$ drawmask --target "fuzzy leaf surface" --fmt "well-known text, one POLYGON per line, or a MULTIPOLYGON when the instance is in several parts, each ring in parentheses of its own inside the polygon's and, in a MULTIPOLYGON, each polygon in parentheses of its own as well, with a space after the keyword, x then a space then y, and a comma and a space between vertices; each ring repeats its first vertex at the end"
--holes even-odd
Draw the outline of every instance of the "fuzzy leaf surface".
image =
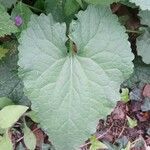
POLYGON ((119 2, 122 4, 132 8, 136 8, 137 6, 133 3, 132 3, 128 0, 120 0, 119 2))
MULTIPOLYGON (((13 53, 8 52, 6 57, 1 60, 0 61, 0 97, 7 97, 13 100, 13 102, 20 104, 27 105, 28 105, 29 107, 30 103, 26 96, 24 95, 23 90, 23 84, 21 80, 18 76, 17 74, 18 70, 17 71, 18 67, 17 65, 18 57, 17 52, 13 52, 13 53)), ((10 47, 10 51, 16 51, 15 49, 11 48, 10 47)))
POLYGON ((130 2, 134 3, 138 6, 143 10, 150 10, 150 1, 148 0, 130 0, 130 2))
POLYGON ((17 28, 14 24, 14 23, 10 18, 10 17, 3 6, 1 4, 0 6, 0 37, 2 37, 6 35, 10 35, 9 34, 17 32, 17 28))
POLYGON ((1 3, 4 7, 9 8, 18 1, 16 0, 0 0, 0 5, 1 3))
POLYGON ((77 45, 78 51, 75 55, 68 54, 65 44, 67 37, 65 36, 66 28, 65 24, 55 23, 50 15, 46 17, 43 13, 40 17, 34 16, 32 18, 29 27, 21 36, 19 50, 19 61, 18 63, 20 67, 19 72, 20 75, 23 79, 25 87, 25 92, 26 94, 32 102, 32 109, 37 112, 42 126, 48 134, 57 150, 69 150, 77 149, 81 143, 89 137, 89 135, 95 131, 95 127, 99 119, 106 116, 111 111, 117 100, 120 100, 119 88, 122 81, 127 78, 132 71, 132 63, 133 55, 132 55, 129 42, 127 41, 128 37, 124 32, 125 32, 124 28, 120 26, 116 16, 112 15, 111 10, 108 8, 97 6, 89 6, 85 12, 81 12, 77 15, 78 21, 74 21, 71 25, 70 36, 77 45))
POLYGON ((145 33, 144 31, 144 34, 143 34, 137 38, 137 47, 138 55, 140 55, 141 56, 143 61, 147 64, 150 64, 150 11, 146 10, 147 11, 140 11, 139 15, 141 18, 141 24, 146 25, 149 27, 143 28, 140 29, 144 29, 145 33))
MULTIPOLYGON (((150 64, 145 64, 141 59, 141 57, 137 57, 133 62, 134 62, 134 71, 133 73, 128 80, 124 81, 124 83, 120 86, 123 88, 129 87, 127 88, 132 88, 139 85, 139 83, 142 83, 143 85, 149 83, 150 83, 150 64)), ((135 95, 136 92, 136 94, 137 95, 139 96, 136 96, 137 97, 136 99, 138 100, 137 98, 140 97, 140 92, 136 91, 135 90, 135 94, 134 92, 133 95, 135 95)), ((136 98, 135 97, 135 96, 132 97, 136 98)))
POLYGON ((150 64, 150 30, 148 30, 146 29, 144 34, 137 38, 137 45, 138 55, 140 55, 141 56, 143 61, 147 64, 150 64))
POLYGON ((141 24, 146 25, 148 25, 150 28, 150 18, 149 20, 150 16, 150 11, 146 10, 145 11, 141 11, 139 12, 139 16, 141 19, 141 24))

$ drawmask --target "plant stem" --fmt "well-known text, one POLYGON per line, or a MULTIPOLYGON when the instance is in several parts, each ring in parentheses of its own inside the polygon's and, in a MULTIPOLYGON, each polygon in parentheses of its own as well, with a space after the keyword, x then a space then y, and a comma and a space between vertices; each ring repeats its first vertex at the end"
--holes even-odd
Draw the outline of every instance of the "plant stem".
POLYGON ((32 9, 40 12, 45 12, 42 10, 37 8, 24 3, 25 5, 32 9))
POLYGON ((131 30, 126 30, 127 33, 134 33, 141 34, 141 31, 131 30))
POLYGON ((72 56, 74 52, 73 51, 73 42, 70 38, 69 41, 69 52, 72 56))

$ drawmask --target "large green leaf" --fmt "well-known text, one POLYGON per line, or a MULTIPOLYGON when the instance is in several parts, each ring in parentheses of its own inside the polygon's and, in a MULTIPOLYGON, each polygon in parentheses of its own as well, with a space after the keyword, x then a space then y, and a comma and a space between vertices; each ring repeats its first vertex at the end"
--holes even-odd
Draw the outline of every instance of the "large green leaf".
POLYGON ((32 100, 32 109, 36 111, 41 122, 41 125, 45 130, 56 147, 57 150, 69 150, 78 149, 79 145, 92 133, 95 131, 96 124, 98 123, 99 118, 105 117, 109 113, 110 113, 117 100, 120 100, 119 88, 122 81, 127 78, 132 71, 132 62, 133 57, 128 40, 128 36, 124 33, 125 29, 119 25, 116 15, 112 15, 110 8, 91 6, 84 12, 81 12, 77 15, 78 21, 74 21, 71 26, 70 36, 77 46, 78 50, 77 54, 67 53, 67 48, 64 46, 67 39, 65 35, 66 29, 65 24, 54 23, 54 22, 51 16, 46 16, 42 14, 40 17, 34 16, 32 18, 28 29, 21 35, 19 50, 19 61, 18 63, 20 67, 19 72, 24 82, 26 95, 32 100))
POLYGON ((18 1, 16 0, 0 0, 0 4, 1 4, 7 8, 9 8, 18 1))
MULTIPOLYGON (((0 61, 0 97, 7 97, 13 100, 14 102, 19 104, 30 105, 30 103, 26 96, 24 95, 23 90, 23 84, 20 78, 18 77, 17 72, 18 67, 17 65, 18 57, 17 52, 9 52, 6 57, 1 60, 0 61)), ((16 51, 15 49, 11 48, 10 51, 16 51)))
POLYGON ((6 35, 10 35, 9 34, 17 32, 17 27, 15 26, 13 21, 9 19, 11 18, 10 17, 3 6, 1 4, 0 7, 0 37, 2 37, 6 35))
POLYGON ((140 11, 139 15, 141 18, 141 24, 146 25, 149 27, 143 28, 140 29, 144 29, 145 33, 144 31, 144 34, 143 34, 137 38, 137 47, 138 55, 142 56, 143 61, 147 64, 150 64, 150 11, 146 10, 147 11, 140 11))
POLYGON ((11 106, 6 106, 1 110, 0 111, 0 119, 1 117, 0 124, 0 128, 5 129, 12 127, 21 116, 26 112, 28 108, 27 106, 15 105, 9 105, 11 106))
POLYGON ((121 0, 83 0, 87 2, 87 3, 96 4, 105 5, 109 5, 115 2, 119 2, 121 0))
POLYGON ((141 9, 144 10, 148 10, 146 9, 150 10, 150 0, 130 0, 130 2, 135 3, 138 7, 139 5, 141 9))

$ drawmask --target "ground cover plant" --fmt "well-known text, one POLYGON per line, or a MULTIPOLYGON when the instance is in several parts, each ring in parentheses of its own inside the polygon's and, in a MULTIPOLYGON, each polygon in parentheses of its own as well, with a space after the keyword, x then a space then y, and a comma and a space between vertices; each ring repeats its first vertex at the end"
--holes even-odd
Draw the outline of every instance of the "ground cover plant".
POLYGON ((60 0, 0 0, 0 150, 22 150, 26 149, 33 150, 75 150, 79 149, 84 150, 97 150, 101 149, 116 150, 150 150, 150 1, 146 0, 60 0))

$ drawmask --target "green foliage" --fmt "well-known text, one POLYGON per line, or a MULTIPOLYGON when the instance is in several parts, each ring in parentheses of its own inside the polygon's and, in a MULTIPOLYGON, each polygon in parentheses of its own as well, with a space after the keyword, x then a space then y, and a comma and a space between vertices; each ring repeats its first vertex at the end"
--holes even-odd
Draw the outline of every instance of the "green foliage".
POLYGON ((82 0, 76 0, 81 7, 83 7, 83 3, 82 0))
POLYGON ((9 8, 18 1, 16 0, 0 0, 0 5, 1 3, 4 7, 9 8))
POLYGON ((127 88, 125 87, 132 88, 136 86, 140 83, 144 85, 146 83, 150 83, 150 65, 148 65, 142 62, 141 58, 139 57, 137 57, 134 61, 134 71, 133 73, 128 80, 124 81, 124 83, 120 86, 123 88, 127 88))
POLYGON ((36 144, 36 138, 32 131, 27 127, 27 126, 26 124, 23 130, 24 136, 24 142, 28 149, 33 150, 35 150, 36 144))
POLYGON ((9 134, 7 130, 6 133, 2 136, 4 137, 0 138, 0 150, 12 150, 13 149, 13 145, 9 136, 9 134))
POLYGON ((122 101, 126 103, 129 101, 129 89, 127 88, 123 89, 122 88, 121 99, 122 101))
POLYGON ((74 15, 80 8, 81 5, 81 7, 83 6, 81 1, 79 0, 78 1, 78 2, 75 0, 54 0, 48 1, 50 0, 45 0, 45 6, 47 14, 51 13, 56 21, 63 22, 68 22, 66 23, 70 22, 70 21, 74 15))
POLYGON ((128 116, 127 115, 128 125, 130 128, 135 128, 133 127, 137 126, 137 120, 136 119, 132 119, 128 116))
POLYGON ((6 97, 1 97, 0 100, 0 109, 4 108, 5 106, 12 105, 14 104, 11 99, 10 99, 6 97))
POLYGON ((121 0, 83 0, 87 2, 87 3, 94 4, 107 5, 109 5, 115 2, 119 2, 121 0))
MULTIPOLYGON (((131 88, 140 83, 150 83, 150 48, 149 44, 150 36, 150 4, 149 0, 68 0, 36 0, 33 5, 23 3, 22 1, 12 0, 0 0, 0 110, 0 134, 5 136, 0 136, 0 150, 12 150, 13 146, 8 131, 18 120, 23 115, 29 117, 35 122, 39 123, 47 134, 57 150, 76 150, 94 131, 99 119, 104 117, 112 111, 117 102, 121 98, 125 103, 129 101, 129 89, 122 89, 121 96, 119 92, 121 83, 126 79, 129 79, 121 86, 131 88), (120 25, 116 16, 111 13, 110 4, 118 2, 136 9, 126 8, 130 13, 123 16, 119 14, 120 4, 114 5, 117 9, 122 25, 127 25, 127 20, 131 20, 129 14, 133 12, 136 13, 138 6, 140 11, 139 16, 141 23, 140 31, 145 31, 137 39, 137 52, 139 56, 134 60, 134 73, 130 76, 133 70, 133 66, 132 62, 133 58, 125 28, 120 25), (20 36, 21 32, 19 51, 19 62, 18 59, 18 52, 15 48, 19 45, 12 42, 20 36), (26 112, 28 107, 14 104, 17 103, 31 106, 28 98, 32 101, 32 111, 26 112), (17 16, 21 17, 23 23, 15 26, 17 16), (10 40, 13 46, 9 46, 7 40, 10 40), (18 33, 11 36, 3 37, 6 35, 11 35, 11 33, 18 33), (42 12, 49 15, 39 14, 42 12), (86 11, 77 12, 82 9, 86 11), (18 70, 20 78, 17 76, 18 70), (39 16, 33 15, 33 12, 39 16)), ((126 145, 124 139, 119 147, 108 143, 98 141, 95 136, 90 139, 91 144, 90 150, 104 149, 117 150, 129 150, 131 147, 131 142, 126 145)), ((23 129, 24 135, 24 143, 29 149, 34 150, 36 146, 36 138, 32 131, 25 124, 23 129)), ((142 111, 150 111, 150 99, 146 97, 141 107, 142 111)), ((130 128, 137 126, 137 120, 132 119, 127 115, 127 123, 130 128)), ((51 149, 50 145, 43 143, 41 148, 44 150, 51 149)), ((26 149, 20 144, 16 149, 21 150, 26 149)))
POLYGON ((103 149, 107 149, 108 147, 104 144, 98 140, 97 140, 95 136, 94 136, 90 138, 91 146, 90 145, 90 150, 94 150, 103 149))
POLYGON ((140 11, 139 15, 141 18, 141 22, 143 25, 147 25, 149 27, 145 28, 141 28, 141 30, 143 29, 145 31, 144 34, 143 34, 139 37, 137 39, 137 45, 138 55, 142 56, 143 61, 147 64, 150 64, 150 53, 149 48, 150 50, 150 43, 149 45, 150 39, 150 18, 149 20, 150 16, 150 11, 140 11))
POLYGON ((141 11, 139 12, 139 16, 141 20, 141 24, 146 25, 150 28, 150 19, 149 21, 150 15, 150 11, 146 10, 145 11, 141 11))
MULTIPOLYGON (((29 107, 30 103, 27 97, 24 95, 23 90, 23 84, 20 78, 18 77, 17 73, 18 68, 17 63, 18 59, 17 52, 9 52, 6 57, 1 60, 0 61, 0 97, 7 97, 13 100, 13 102, 20 104, 28 105, 29 107)), ((11 47, 9 51, 16 51, 16 50, 12 48, 11 47)))
POLYGON ((4 57, 5 57, 6 54, 9 50, 0 46, 0 60, 4 57))
POLYGON ((13 21, 9 19, 11 18, 10 17, 3 6, 1 4, 0 6, 0 37, 2 37, 6 35, 11 35, 9 34, 17 32, 17 27, 15 26, 13 21))
POLYGON ((27 26, 27 25, 30 20, 31 15, 33 14, 31 10, 29 9, 27 5, 26 5, 21 2, 19 2, 14 8, 11 15, 12 20, 16 20, 15 19, 16 16, 20 16, 22 18, 23 22, 24 23, 20 26, 19 27, 20 32, 28 27, 27 26))
POLYGON ((139 5, 141 9, 144 10, 150 10, 150 1, 148 0, 130 0, 130 2, 135 3, 138 7, 139 5))
POLYGON ((0 124, 0 128, 5 129, 12 127, 23 114, 27 111, 28 107, 19 105, 9 105, 11 106, 6 106, 1 110, 0 111, 0 117, 1 119, 0 124))
POLYGON ((79 3, 75 0, 66 0, 64 7, 64 9, 66 16, 69 16, 75 13, 76 11, 77 13, 77 11, 80 7, 79 3))
POLYGON ((35 4, 34 5, 35 8, 39 9, 44 11, 45 5, 45 0, 36 0, 35 4))
MULTIPOLYGON (((5 134, 6 130, 5 132, 5 129, 0 128, 0 135, 2 135, 5 134)), ((1 136, 0 137, 0 141, 1 140, 1 136)))
POLYGON ((66 150, 75 149, 93 132, 99 118, 104 117, 111 111, 116 101, 120 98, 119 91, 120 84, 126 77, 127 79, 133 68, 132 62, 133 56, 131 53, 130 45, 127 40, 128 38, 123 27, 121 27, 117 20, 117 17, 111 13, 110 9, 103 7, 89 6, 85 12, 80 12, 77 16, 78 20, 72 22, 70 29, 70 38, 74 41, 77 46, 77 54, 74 54, 72 46, 68 54, 64 43, 67 41, 66 32, 66 28, 65 24, 55 23, 50 15, 46 16, 42 14, 40 17, 34 16, 32 17, 29 28, 23 33, 20 40, 19 53, 19 61, 18 63, 20 67, 19 72, 20 75, 23 79, 25 87, 25 92, 32 102, 32 109, 36 111, 39 117, 42 126, 46 131, 52 140, 57 149, 66 150), (99 109, 102 105, 103 109, 99 109))
POLYGON ((25 115, 32 119, 34 122, 39 123, 40 123, 36 112, 34 111, 30 111, 25 114, 25 115))
POLYGON ((150 29, 148 30, 147 28, 144 33, 144 34, 139 37, 138 37, 137 41, 137 45, 138 55, 142 56, 142 59, 146 64, 150 64, 150 53, 149 48, 150 50, 150 43, 149 45, 150 39, 150 29))
POLYGON ((47 14, 51 13, 56 21, 63 22, 65 19, 64 4, 64 0, 45 0, 45 7, 47 14))

